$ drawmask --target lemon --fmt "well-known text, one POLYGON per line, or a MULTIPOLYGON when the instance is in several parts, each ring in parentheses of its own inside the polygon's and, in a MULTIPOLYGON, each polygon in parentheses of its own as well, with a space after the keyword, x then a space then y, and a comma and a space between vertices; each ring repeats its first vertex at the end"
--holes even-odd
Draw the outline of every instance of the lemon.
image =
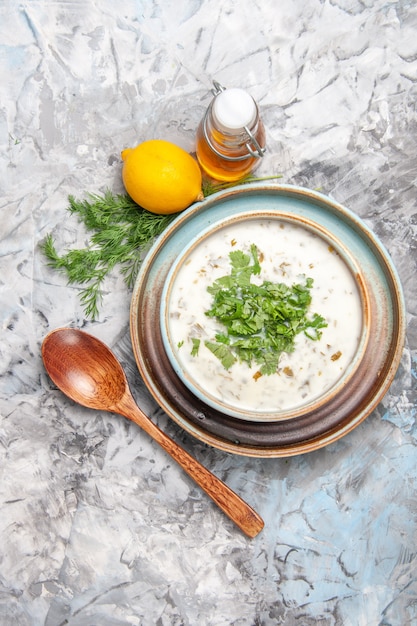
POLYGON ((128 148, 122 151, 121 155, 123 162, 122 177, 125 188, 130 197, 143 208, 151 212, 161 214, 169 214, 182 211, 196 201, 204 199, 201 189, 202 183, 201 171, 195 159, 188 153, 177 145, 167 141, 158 139, 145 141, 133 148, 128 148))

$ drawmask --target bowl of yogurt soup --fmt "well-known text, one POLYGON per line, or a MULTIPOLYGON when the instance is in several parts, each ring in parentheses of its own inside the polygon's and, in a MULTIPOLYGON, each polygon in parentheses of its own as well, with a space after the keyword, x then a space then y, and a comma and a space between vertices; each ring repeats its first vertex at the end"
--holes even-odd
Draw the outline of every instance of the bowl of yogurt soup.
MULTIPOLYGON (((337 395, 339 390, 346 386, 362 359, 367 343, 369 324, 366 286, 355 260, 343 244, 328 230, 308 218, 284 212, 271 212, 267 210, 233 215, 215 222, 194 237, 178 256, 167 275, 162 293, 160 312, 161 335, 166 353, 174 371, 188 389, 201 401, 220 412, 241 420, 266 422, 292 419, 319 407, 337 395), (250 318, 262 316, 267 320, 258 322, 252 336, 263 346, 264 324, 278 328, 286 336, 290 329, 299 327, 299 321, 285 318, 283 312, 289 307, 289 315, 293 314, 291 304, 298 295, 300 286, 308 292, 310 300, 302 317, 304 323, 313 325, 295 333, 290 343, 282 349, 267 346, 274 365, 269 366, 269 357, 264 357, 266 348, 262 347, 256 354, 260 355, 258 362, 245 347, 241 352, 233 346, 249 346, 246 325, 240 333, 239 311, 245 311, 253 301, 254 310, 248 312, 250 318), (238 271, 245 283, 249 280, 240 267, 242 263, 257 270, 250 275, 249 283, 255 287, 253 298, 234 286, 238 271), (232 312, 227 310, 224 317, 215 314, 229 304, 231 297, 232 312), (214 294, 221 290, 219 309, 213 306, 214 294), (283 301, 280 295, 282 286, 289 303, 283 301), (264 312, 271 310, 271 317, 264 312)), ((297 299, 294 315, 301 315, 297 299)), ((282 342, 282 334, 271 340, 282 342)))
POLYGON ((219 191, 179 214, 155 241, 143 259, 133 290, 130 311, 130 329, 133 351, 141 378, 159 407, 187 433, 206 444, 230 453, 255 457, 285 457, 306 453, 331 444, 356 428, 375 409, 389 389, 399 367, 404 346, 406 312, 400 280, 388 252, 366 223, 356 213, 321 193, 301 187, 264 182, 239 185, 219 191), (255 345, 263 347, 252 361, 247 359, 245 340, 230 338, 259 294, 266 317, 254 315, 261 337, 251 337, 255 345), (240 287, 236 297, 237 314, 232 321, 220 311, 223 295, 233 301, 234 280, 240 287), (289 327, 290 342, 270 333, 270 328, 286 333, 289 327), (219 284, 227 285, 233 272, 232 288, 220 297, 219 284), (282 302, 262 300, 265 291, 283 298, 282 302), (285 320, 275 327, 268 316, 278 314, 285 320), (301 313, 298 319, 285 316, 298 305, 301 313), (249 277, 249 288, 240 286, 249 277), (269 350, 276 344, 279 353, 269 350), (310 321, 320 322, 311 329, 310 321))

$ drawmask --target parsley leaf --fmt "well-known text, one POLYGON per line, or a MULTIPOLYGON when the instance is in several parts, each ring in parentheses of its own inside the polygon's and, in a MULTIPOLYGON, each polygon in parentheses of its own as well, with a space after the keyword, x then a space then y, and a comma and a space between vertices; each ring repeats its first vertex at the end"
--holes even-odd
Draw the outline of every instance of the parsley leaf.
POLYGON ((221 362, 224 368, 228 370, 237 360, 233 353, 227 346, 222 343, 218 343, 207 341, 205 341, 205 345, 221 362))
POLYGON ((196 338, 192 338, 192 345, 191 356, 197 356, 199 351, 200 345, 200 339, 196 338))

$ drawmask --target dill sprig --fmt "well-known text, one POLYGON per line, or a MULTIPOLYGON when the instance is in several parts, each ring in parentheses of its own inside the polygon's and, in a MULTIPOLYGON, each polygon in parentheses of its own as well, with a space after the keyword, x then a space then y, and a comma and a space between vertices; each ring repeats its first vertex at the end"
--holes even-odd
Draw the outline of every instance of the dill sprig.
POLYGON ((90 194, 83 200, 78 200, 73 196, 69 196, 69 212, 78 216, 92 234, 86 249, 73 249, 61 255, 57 251, 53 236, 49 233, 41 244, 41 248, 48 261, 49 266, 66 274, 69 284, 83 285, 80 298, 87 317, 97 319, 99 312, 99 305, 102 299, 102 284, 105 279, 118 265, 128 287, 132 287, 139 269, 144 249, 167 227, 176 215, 158 215, 142 209, 128 195, 114 194, 108 190, 103 196, 90 194))
MULTIPOLYGON (((68 211, 79 219, 92 234, 85 249, 72 249, 60 255, 57 250, 53 235, 49 233, 40 245, 50 267, 66 274, 69 284, 81 285, 80 298, 86 317, 95 320, 98 316, 103 293, 102 288, 105 279, 118 265, 128 288, 133 286, 145 251, 157 236, 161 234, 177 214, 163 215, 155 214, 147 211, 138 205, 127 195, 113 193, 108 189, 103 195, 89 194, 82 200, 78 200, 72 194, 68 198, 68 211)), ((205 197, 218 191, 236 185, 236 183, 214 183, 208 180, 203 180, 203 193, 205 197)), ((280 176, 271 176, 260 178, 249 176, 241 180, 238 184, 247 183, 275 178, 280 176)))

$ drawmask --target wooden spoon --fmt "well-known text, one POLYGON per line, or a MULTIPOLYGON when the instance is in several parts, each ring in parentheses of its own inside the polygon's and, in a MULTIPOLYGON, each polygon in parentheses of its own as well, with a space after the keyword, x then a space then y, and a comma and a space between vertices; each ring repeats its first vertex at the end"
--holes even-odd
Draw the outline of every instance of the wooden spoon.
POLYGON ((195 481, 214 501, 225 514, 229 516, 246 535, 254 538, 262 529, 265 523, 256 512, 224 483, 204 467, 155 425, 139 408, 132 397, 126 377, 121 365, 109 348, 98 339, 78 329, 64 328, 54 330, 45 337, 42 346, 42 356, 46 370, 56 386, 74 401, 86 407, 118 413, 132 420, 150 435, 195 481))

